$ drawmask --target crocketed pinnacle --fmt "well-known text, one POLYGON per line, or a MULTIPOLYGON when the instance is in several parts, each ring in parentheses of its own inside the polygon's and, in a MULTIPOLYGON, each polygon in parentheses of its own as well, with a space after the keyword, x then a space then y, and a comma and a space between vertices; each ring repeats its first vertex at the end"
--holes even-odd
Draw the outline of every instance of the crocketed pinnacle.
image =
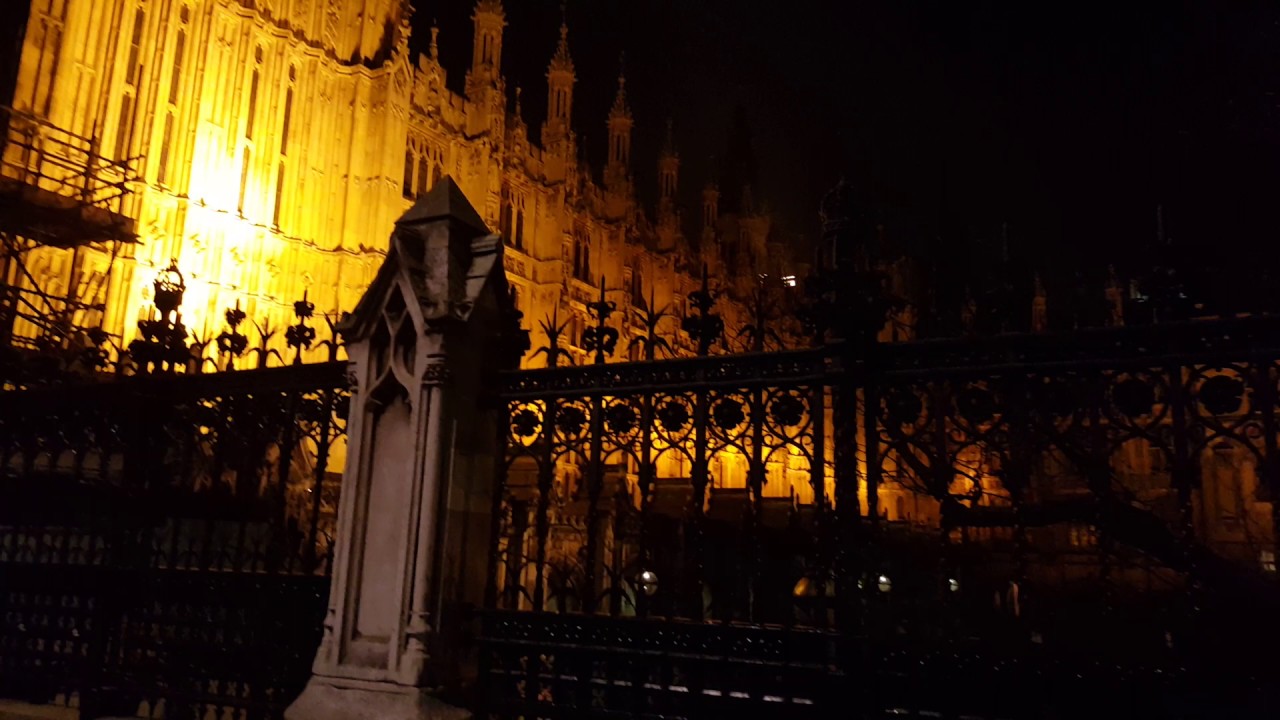
POLYGON ((502 0, 478 0, 475 10, 475 15, 486 14, 493 14, 505 17, 505 12, 503 7, 502 0))
POLYGON ((626 94, 626 80, 624 71, 620 71, 618 78, 618 88, 614 104, 611 111, 610 116, 615 118, 620 117, 630 117, 631 113, 628 104, 626 94))
POLYGON ((573 73, 573 59, 568 52, 568 19, 564 10, 564 5, 561 3, 561 40, 556 47, 556 54, 552 59, 552 67, 549 68, 549 72, 556 72, 573 73))
POLYGON ((668 117, 666 121, 666 133, 661 153, 663 157, 674 157, 677 155, 675 147, 674 134, 674 118, 668 117))

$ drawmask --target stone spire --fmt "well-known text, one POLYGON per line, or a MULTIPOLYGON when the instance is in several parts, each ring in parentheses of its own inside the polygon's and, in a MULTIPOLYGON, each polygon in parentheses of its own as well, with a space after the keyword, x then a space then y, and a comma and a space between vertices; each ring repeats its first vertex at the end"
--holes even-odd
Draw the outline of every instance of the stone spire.
POLYGON ((660 214, 665 215, 671 212, 674 208, 675 199, 678 189, 678 179, 680 163, 679 155, 675 148, 673 119, 668 118, 666 125, 666 136, 662 150, 659 156, 658 165, 660 209, 660 214))
POLYGON ((666 250, 676 245, 680 226, 676 202, 678 175, 680 160, 675 148, 673 120, 668 118, 666 124, 666 138, 658 160, 659 199, 658 206, 658 233, 661 249, 666 250))
POLYGON ((527 126, 523 118, 522 97, 522 88, 518 85, 515 89, 515 100, 512 121, 510 129, 513 136, 517 138, 521 142, 527 142, 527 126))
POLYGON ((467 115, 466 132, 471 135, 487 133, 494 138, 505 138, 506 111, 508 99, 501 71, 503 34, 506 25, 505 14, 501 0, 478 0, 472 15, 474 25, 473 56, 472 65, 466 76, 465 93, 468 100, 474 103, 475 110, 467 115))
POLYGON ((621 69, 618 79, 617 94, 607 122, 609 142, 608 161, 606 167, 606 186, 615 192, 622 193, 630 175, 631 132, 634 124, 632 115, 626 97, 626 87, 625 69, 621 69))
POLYGON ((704 231, 704 235, 708 231, 714 231, 717 222, 719 218, 719 207, 720 193, 718 183, 711 181, 704 186, 702 193, 703 209, 702 223, 704 231))
POLYGON ((620 61, 620 69, 617 81, 617 90, 614 103, 610 113, 610 121, 624 119, 629 121, 632 117, 626 95, 625 58, 625 53, 620 61))
POLYGON ((474 90, 480 86, 493 86, 499 82, 502 52, 503 32, 506 25, 504 9, 501 0, 478 0, 472 16, 474 27, 473 60, 467 80, 468 95, 474 97, 474 90))
POLYGON ((559 141, 565 141, 569 138, 571 124, 574 86, 576 82, 576 74, 568 43, 567 15, 563 3, 559 44, 547 70, 548 89, 547 118, 543 128, 543 146, 548 147, 559 141))
POLYGON ((567 12, 564 2, 561 6, 562 20, 560 27, 559 41, 556 52, 552 59, 548 72, 553 73, 559 71, 574 74, 575 68, 569 51, 568 40, 567 12))

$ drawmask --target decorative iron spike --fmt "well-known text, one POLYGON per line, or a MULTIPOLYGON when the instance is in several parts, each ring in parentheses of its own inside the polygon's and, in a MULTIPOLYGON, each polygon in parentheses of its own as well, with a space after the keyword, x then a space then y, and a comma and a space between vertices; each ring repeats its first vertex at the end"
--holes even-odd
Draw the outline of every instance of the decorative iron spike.
POLYGON ((619 331, 606 325, 607 320, 616 310, 616 303, 606 300, 606 278, 601 275, 600 290, 600 296, 597 302, 588 304, 588 309, 597 324, 583 332, 583 347, 589 352, 595 352, 595 364, 603 364, 609 356, 613 354, 619 337, 619 331))
POLYGON ((264 320, 262 325, 254 324, 258 331, 260 336, 260 346, 252 351, 257 355, 257 368, 262 369, 268 367, 270 357, 274 355, 277 359, 281 359, 280 353, 276 350, 269 347, 269 340, 274 337, 277 331, 271 328, 269 318, 264 320))
POLYGON ((804 297, 797 312, 798 317, 805 332, 809 335, 814 346, 821 346, 826 343, 828 331, 832 328, 835 315, 835 307, 833 285, 820 261, 804 282, 804 297))
POLYGON ((739 337, 745 336, 750 340, 752 352, 764 352, 767 338, 772 337, 781 344, 780 338, 769 326, 772 306, 768 302, 768 286, 762 277, 752 295, 749 321, 739 332, 739 337))
POLYGON ((175 258, 165 270, 158 274, 153 284, 154 290, 154 303, 156 307, 162 314, 162 319, 167 319, 169 314, 177 311, 183 300, 186 287, 184 277, 179 269, 175 258))
POLYGON ((141 335, 130 343, 128 353, 143 373, 162 372, 175 372, 179 366, 185 368, 190 357, 187 341, 187 328, 182 324, 179 309, 186 289, 185 281, 174 259, 166 270, 159 274, 154 283, 154 305, 160 317, 139 321, 138 326, 141 335))
POLYGON ((210 345, 214 343, 215 338, 203 338, 192 333, 192 341, 187 348, 187 355, 186 362, 189 372, 200 373, 204 372, 206 363, 213 362, 215 373, 217 369, 216 362, 205 357, 206 351, 210 345))
POLYGON ((339 322, 334 320, 331 314, 326 313, 322 315, 323 318, 329 331, 329 339, 321 341, 319 345, 327 349, 328 358, 328 362, 336 362, 338 359, 339 350, 344 346, 338 328, 339 322))
POLYGON ((315 305, 308 300, 308 291, 304 289, 304 298, 294 303, 294 312, 299 321, 286 329, 286 345, 294 350, 295 354, 293 364, 302 364, 302 352, 311 348, 316 338, 316 332, 314 328, 307 325, 307 320, 313 317, 315 305))
POLYGON ((247 317, 245 312, 241 309, 239 299, 234 308, 226 310, 225 315, 228 328, 217 337, 217 345, 219 353, 227 357, 226 367, 229 371, 235 369, 235 360, 243 355, 248 348, 249 341, 248 337, 239 331, 239 327, 247 317))
POLYGON ((567 357, 559 344, 559 340, 564 331, 568 327, 569 321, 561 324, 558 319, 558 305, 549 318, 542 320, 539 324, 548 344, 540 348, 534 353, 534 357, 545 354, 547 367, 559 367, 561 357, 567 357))
POLYGON ((674 354, 669 342, 658 335, 658 328, 662 319, 669 314, 669 306, 657 310, 653 286, 651 286, 650 300, 647 308, 635 310, 646 329, 646 335, 633 341, 640 343, 643 348, 646 362, 656 360, 657 351, 662 350, 669 356, 674 354))
POLYGON ((698 344, 698 356, 706 356, 717 339, 722 336, 724 329, 724 322, 718 315, 710 312, 718 296, 710 290, 707 264, 703 264, 701 289, 690 294, 689 298, 698 314, 684 318, 682 327, 698 344))

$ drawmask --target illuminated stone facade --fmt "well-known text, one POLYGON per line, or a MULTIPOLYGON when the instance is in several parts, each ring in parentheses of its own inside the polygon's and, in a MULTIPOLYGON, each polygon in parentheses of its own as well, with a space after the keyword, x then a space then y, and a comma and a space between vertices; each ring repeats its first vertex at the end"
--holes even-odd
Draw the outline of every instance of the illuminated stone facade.
MULTIPOLYGON (((258 327, 280 329, 292 321, 293 303, 306 293, 319 312, 336 314, 353 307, 382 260, 391 226, 412 201, 446 175, 453 176, 487 222, 508 239, 507 266, 527 328, 557 311, 574 354, 587 321, 586 304, 598 297, 601 278, 624 326, 618 356, 637 353, 633 307, 651 302, 681 315, 706 263, 713 279, 739 277, 738 298, 745 298, 758 274, 794 274, 767 262, 785 254, 770 246, 771 220, 758 212, 720 213, 714 185, 703 194, 702 235, 694 243, 684 236, 676 200, 680 160, 671 142, 658 159, 661 201, 652 212, 638 206, 632 175, 631 137, 634 123, 622 77, 608 119, 609 155, 600 180, 581 162, 573 114, 575 73, 566 26, 547 71, 548 114, 534 137, 521 114, 519 89, 510 89, 500 71, 505 18, 500 0, 481 0, 474 9, 474 49, 463 96, 449 90, 433 30, 428 53, 413 58, 409 46, 411 6, 404 0, 32 0, 12 105, 15 110, 95 142, 105 158, 130 159, 139 177, 122 213, 135 220, 140 242, 119 252, 36 249, 28 259, 46 292, 77 295, 106 307, 101 316, 79 317, 79 324, 102 327, 126 347, 140 321, 153 312, 148 295, 152 280, 175 258, 188 283, 182 318, 195 338, 208 340, 223 329, 223 311, 238 304, 258 327)), ((661 327, 678 351, 687 346, 672 317, 661 327)), ((721 304, 729 328, 744 326, 732 301, 721 304)))
MULTIPOLYGON (((636 159, 630 147, 636 124, 621 76, 608 118, 608 158, 600 174, 581 162, 573 110, 577 77, 566 26, 546 72, 547 114, 532 131, 521 111, 519 88, 510 88, 500 71, 506 20, 500 0, 480 0, 475 7, 472 58, 461 95, 449 89, 433 31, 427 53, 414 58, 409 48, 411 6, 404 0, 31 0, 11 104, 15 111, 82 138, 111 160, 130 162, 139 177, 121 212, 135 221, 140 243, 120 248, 32 250, 26 264, 34 279, 9 276, 11 283, 37 282, 51 295, 74 295, 102 308, 77 319, 83 326, 101 326, 124 348, 151 312, 151 281, 174 259, 186 277, 183 319, 194 337, 207 342, 223 329, 223 311, 237 305, 281 347, 295 301, 305 296, 331 316, 353 308, 383 261, 392 224, 418 196, 451 175, 488 224, 506 238, 505 267, 536 347, 544 341, 536 323, 553 315, 567 326, 562 343, 579 363, 588 360, 581 340, 602 280, 621 332, 617 357, 640 358, 646 329, 635 309, 670 308, 658 330, 678 355, 692 352, 691 339, 676 329, 704 268, 728 294, 719 304, 732 350, 750 349, 737 331, 749 324, 750 293, 758 276, 802 276, 774 238, 770 217, 754 209, 749 186, 703 188, 695 238, 686 236, 679 206, 680 159, 670 135, 658 158, 636 159), (660 189, 656 208, 641 208, 631 169, 639 162, 656 162, 660 189)), ((1256 472, 1241 472, 1244 455, 1216 446, 1202 458, 1206 487, 1198 496, 1196 522, 1216 544, 1235 546, 1240 557, 1256 558, 1256 538, 1270 534, 1269 503, 1260 502, 1256 472)), ((1168 468, 1143 440, 1125 445, 1125 482, 1157 499, 1169 496, 1168 468)), ((770 460, 765 495, 804 506, 813 501, 808 466, 796 456, 770 460)), ((887 520, 934 527, 937 507, 890 478, 877 502, 887 520)), ((745 488, 748 463, 745 455, 725 450, 712 459, 711 472, 719 489, 745 488)), ((909 307, 881 333, 885 341, 914 338, 914 310, 909 307)), ((1049 300, 1038 283, 1031 311, 1033 330, 1045 330, 1049 300)), ((688 478, 688 461, 673 455, 660 461, 661 478, 688 478)), ((1067 545, 1088 549, 1095 541, 1088 526, 1071 526, 1067 545)), ((1106 292, 1120 324, 1120 285, 1112 281, 1106 292)), ((990 469, 971 457, 977 482, 990 484, 990 469)), ((578 469, 564 466, 559 481, 577 482, 578 469)), ((1061 474, 1047 457, 1045 475, 1061 474)))

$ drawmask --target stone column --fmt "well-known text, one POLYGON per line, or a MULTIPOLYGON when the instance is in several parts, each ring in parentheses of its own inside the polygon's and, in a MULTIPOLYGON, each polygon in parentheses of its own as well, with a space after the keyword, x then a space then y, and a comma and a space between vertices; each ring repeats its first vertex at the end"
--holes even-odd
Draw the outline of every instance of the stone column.
POLYGON ((431 689, 463 681, 464 649, 439 630, 465 625, 463 608, 481 603, 486 563, 494 462, 498 461, 493 411, 479 405, 486 375, 502 366, 514 367, 523 350, 510 348, 514 313, 502 267, 502 240, 490 232, 453 180, 446 177, 397 222, 387 258, 360 302, 340 327, 348 344, 352 390, 347 459, 340 505, 331 591, 323 637, 306 690, 285 713, 288 720, 460 718, 468 714, 437 699, 431 689))

